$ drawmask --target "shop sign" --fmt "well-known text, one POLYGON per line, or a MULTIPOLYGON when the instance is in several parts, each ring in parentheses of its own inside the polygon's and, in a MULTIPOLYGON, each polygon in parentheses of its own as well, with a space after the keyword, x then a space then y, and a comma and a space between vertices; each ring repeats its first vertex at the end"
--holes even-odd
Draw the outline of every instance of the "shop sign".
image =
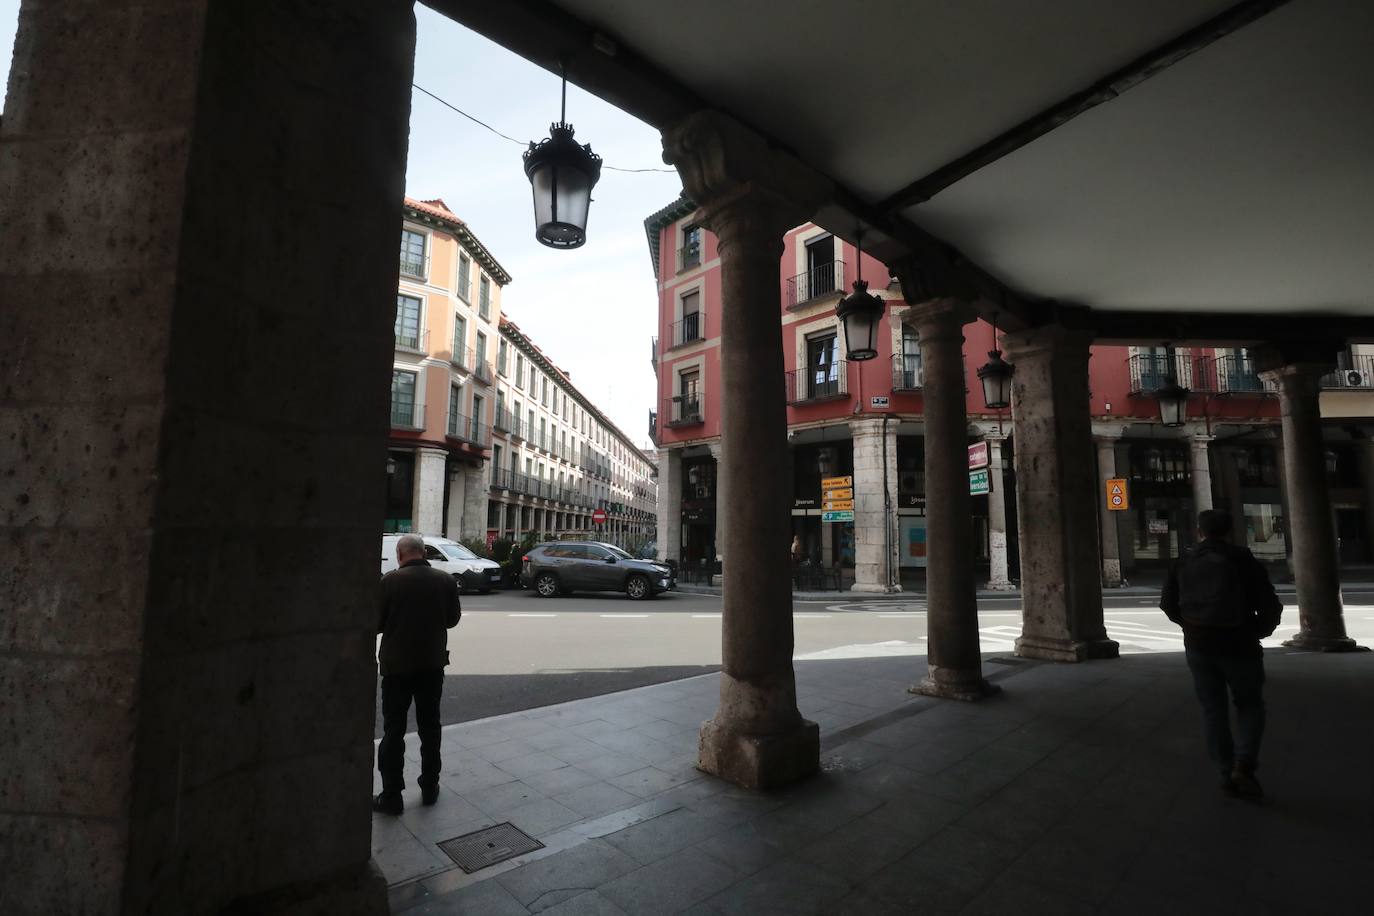
POLYGON ((1128 480, 1121 478, 1112 478, 1105 482, 1107 505, 1108 510, 1115 511, 1123 511, 1129 509, 1128 480))
POLYGON ((825 511, 822 515, 822 522, 850 522, 854 521, 854 512, 851 510, 838 510, 834 511, 825 511))
POLYGON ((987 441, 983 441, 972 444, 967 447, 968 457, 968 468, 971 470, 988 467, 989 463, 989 449, 987 441))
POLYGON ((1169 523, 1167 519, 1148 519, 1148 533, 1153 534, 1169 534, 1169 523))
POLYGON ((794 508, 815 508, 818 502, 816 499, 808 498, 794 498, 794 508))
POLYGON ((969 489, 970 495, 984 495, 990 493, 990 476, 987 469, 975 470, 969 472, 969 489))
POLYGON ((844 500, 836 499, 825 499, 822 504, 823 511, 853 511, 855 502, 851 499, 844 500))
POLYGON ((870 403, 873 408, 885 409, 889 407, 889 396, 872 396, 870 399, 870 403))

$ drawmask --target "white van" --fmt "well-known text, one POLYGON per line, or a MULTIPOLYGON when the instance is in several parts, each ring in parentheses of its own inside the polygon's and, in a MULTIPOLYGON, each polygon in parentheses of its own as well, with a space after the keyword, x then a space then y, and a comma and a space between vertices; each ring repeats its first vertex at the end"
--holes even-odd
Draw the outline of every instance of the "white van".
MULTIPOLYGON (((476 591, 484 595, 500 584, 501 566, 494 561, 479 557, 462 544, 451 539, 433 535, 420 535, 425 544, 425 559, 434 567, 452 574, 464 591, 476 591)), ((397 568, 396 545, 402 534, 389 534, 382 536, 381 575, 397 568)))

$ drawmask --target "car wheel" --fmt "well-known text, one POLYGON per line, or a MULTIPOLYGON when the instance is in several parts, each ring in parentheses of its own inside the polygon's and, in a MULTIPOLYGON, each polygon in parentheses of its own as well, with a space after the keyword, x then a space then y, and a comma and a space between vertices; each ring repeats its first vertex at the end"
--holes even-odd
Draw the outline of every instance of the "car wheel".
POLYGON ((454 574, 453 577, 460 593, 465 593, 467 589, 461 574, 454 574))
POLYGON ((557 578, 552 573, 541 573, 534 579, 534 587, 538 595, 543 598, 549 598, 556 597, 559 592, 559 587, 557 578))
POLYGON ((642 600, 652 596, 652 590, 648 579, 640 575, 631 575, 626 582, 626 593, 629 598, 633 600, 642 600))

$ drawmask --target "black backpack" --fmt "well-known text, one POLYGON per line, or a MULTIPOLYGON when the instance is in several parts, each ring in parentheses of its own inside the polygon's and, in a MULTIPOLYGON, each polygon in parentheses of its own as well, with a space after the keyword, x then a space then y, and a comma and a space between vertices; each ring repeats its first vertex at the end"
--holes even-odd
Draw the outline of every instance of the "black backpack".
POLYGON ((1177 570, 1180 615, 1185 622, 1193 626, 1215 628, 1238 628, 1251 623, 1251 616, 1245 583, 1238 563, 1219 550, 1200 547, 1191 551, 1181 559, 1177 570))

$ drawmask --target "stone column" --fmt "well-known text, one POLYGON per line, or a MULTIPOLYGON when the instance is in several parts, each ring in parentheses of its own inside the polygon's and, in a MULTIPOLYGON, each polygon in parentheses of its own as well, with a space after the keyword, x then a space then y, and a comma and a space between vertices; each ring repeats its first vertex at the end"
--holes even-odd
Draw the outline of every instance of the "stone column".
POLYGON ((664 132, 664 160, 677 166, 688 194, 700 206, 701 222, 718 236, 721 265, 721 436, 726 443, 719 480, 731 500, 731 525, 750 536, 730 541, 731 554, 724 570, 720 709, 701 729, 699 768, 749 788, 773 788, 812 775, 819 767, 818 725, 802 719, 797 707, 794 671, 790 563, 791 474, 778 473, 788 458, 780 309, 780 263, 783 232, 808 218, 831 190, 827 181, 724 114, 703 110, 664 132))
POLYGON ((446 453, 440 449, 421 447, 416 449, 412 523, 414 532, 424 534, 437 534, 443 530, 443 499, 446 474, 446 453))
POLYGON ((1122 434, 1119 429, 1108 433, 1095 434, 1093 438, 1096 447, 1098 475, 1097 501, 1100 523, 1099 527, 1101 566, 1101 582, 1103 587, 1120 588, 1123 582, 1120 541, 1117 521, 1120 512, 1110 509, 1106 487, 1106 481, 1117 477, 1115 450, 1122 434))
POLYGON ((726 538, 729 503, 725 493, 724 477, 721 472, 723 457, 723 441, 718 439, 707 444, 716 466, 715 530, 714 537, 716 559, 723 560, 726 555, 726 538))
POLYGON ((484 539, 487 528, 489 496, 489 464, 485 461, 480 465, 465 467, 462 473, 463 481, 463 496, 462 517, 458 530, 462 538, 484 539))
POLYGON ((676 563, 681 561, 682 450, 665 448, 658 454, 657 521, 656 537, 659 558, 665 561, 671 559, 676 563))
POLYGON ((377 570, 396 270, 414 48, 414 16, 408 4, 347 0, 337 3, 110 3, 22 5, 0 140, 0 524, 0 706, 0 883, 5 913, 387 913, 384 881, 369 866, 377 570))
POLYGON ((968 442, 962 327, 974 319, 973 309, 956 299, 938 299, 912 306, 906 319, 917 327, 921 348, 924 385, 924 454, 927 538, 928 672, 912 693, 974 701, 996 691, 982 676, 967 451, 968 442))
POLYGON ((988 495, 989 517, 989 549, 990 569, 986 589, 997 591, 1015 590, 1015 586, 1009 578, 1009 570, 1004 449, 1007 436, 989 432, 984 436, 989 452, 989 474, 991 481, 991 490, 988 495))
POLYGON ((1193 522, 1202 511, 1213 509, 1214 505, 1210 456, 1210 446, 1214 436, 1199 433, 1190 437, 1190 474, 1192 486, 1194 513, 1193 522))
POLYGON ((461 529, 464 511, 464 501, 466 493, 465 482, 461 466, 455 464, 451 469, 448 475, 447 488, 447 505, 442 532, 446 537, 457 539, 461 537, 461 529))
POLYGON ((1374 439, 1365 439, 1358 443, 1360 473, 1366 532, 1366 541, 1369 558, 1374 560, 1374 439))
POLYGON ((1334 360, 1315 358, 1293 359, 1290 354, 1267 348, 1257 351, 1263 379, 1277 383, 1282 413, 1283 467, 1288 503, 1285 530, 1291 536, 1299 612, 1299 632, 1284 644, 1291 647, 1325 651, 1349 651, 1358 647, 1347 635, 1343 617, 1337 545, 1325 459, 1319 401, 1319 379, 1334 366, 1334 360))
POLYGON ((1013 406, 1023 604, 1023 633, 1015 645, 1019 656, 1065 661, 1118 657, 1118 644, 1107 638, 1103 619, 1094 461, 1087 379, 1089 335, 1052 325, 1004 335, 1007 359, 1014 364, 1013 406))
POLYGON ((856 592, 893 593, 901 591, 898 569, 898 546, 894 521, 897 505, 897 487, 896 424, 884 418, 875 417, 850 422, 853 445, 855 521, 855 581, 851 589, 856 592), (884 481, 884 452, 887 471, 884 481))

